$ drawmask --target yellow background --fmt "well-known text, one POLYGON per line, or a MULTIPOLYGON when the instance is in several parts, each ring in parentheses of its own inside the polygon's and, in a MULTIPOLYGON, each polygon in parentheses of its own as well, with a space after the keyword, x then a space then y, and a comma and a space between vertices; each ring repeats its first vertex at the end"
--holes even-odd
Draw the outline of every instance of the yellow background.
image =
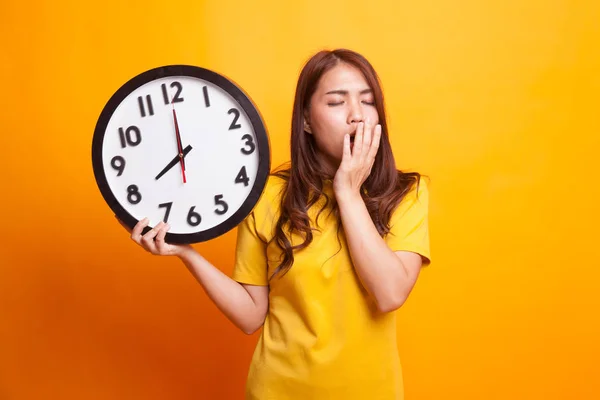
MULTIPOLYGON (((290 119, 295 83, 303 61, 320 48, 349 47, 366 55, 380 73, 387 99, 393 146, 399 167, 430 175, 433 264, 421 277, 408 303, 399 312, 399 344, 404 368, 407 399, 600 399, 598 361, 600 357, 599 284, 599 181, 600 4, 596 1, 548 0, 304 1, 294 3, 250 1, 29 1, 8 0, 0 4, 0 116, 1 232, 0 245, 0 399, 240 399, 256 337, 242 335, 219 313, 178 259, 151 257, 135 245, 114 218, 97 189, 91 165, 91 140, 96 120, 109 97, 129 78, 155 66, 179 63, 199 65, 227 75, 245 89, 259 107, 269 128, 274 166, 287 160, 290 119)), ((223 271, 231 273, 235 231, 196 248, 223 271)))

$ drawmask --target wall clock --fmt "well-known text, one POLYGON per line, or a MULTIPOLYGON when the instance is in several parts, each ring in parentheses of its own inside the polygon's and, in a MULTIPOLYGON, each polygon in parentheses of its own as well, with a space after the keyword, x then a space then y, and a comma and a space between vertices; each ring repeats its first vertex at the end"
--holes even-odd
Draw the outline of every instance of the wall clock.
POLYGON ((130 79, 112 95, 99 116, 92 140, 92 160, 94 175, 102 196, 118 218, 131 228, 140 220, 147 216, 150 220, 148 230, 162 220, 172 226, 164 239, 170 243, 193 243, 206 241, 225 233, 238 225, 250 213, 262 194, 270 171, 270 145, 265 125, 256 106, 243 90, 227 78, 211 70, 189 65, 168 65, 149 70, 130 79))

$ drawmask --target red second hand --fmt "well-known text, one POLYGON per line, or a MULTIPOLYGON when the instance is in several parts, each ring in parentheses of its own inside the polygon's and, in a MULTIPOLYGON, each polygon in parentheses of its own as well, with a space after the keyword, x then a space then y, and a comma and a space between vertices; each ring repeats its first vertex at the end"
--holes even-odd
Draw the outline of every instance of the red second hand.
POLYGON ((173 114, 176 133, 176 135, 178 150, 180 159, 180 163, 182 171, 183 182, 186 183, 185 166, 183 156, 183 151, 181 143, 180 135, 178 125, 176 114, 174 107, 174 105, 172 102, 173 110, 173 114))

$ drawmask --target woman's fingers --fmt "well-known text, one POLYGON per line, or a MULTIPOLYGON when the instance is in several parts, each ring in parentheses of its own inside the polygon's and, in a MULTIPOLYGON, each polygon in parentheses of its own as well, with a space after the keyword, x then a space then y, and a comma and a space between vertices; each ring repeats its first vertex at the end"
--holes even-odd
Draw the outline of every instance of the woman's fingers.
POLYGON ((155 238, 154 243, 159 254, 164 255, 168 254, 169 252, 169 248, 170 246, 164 240, 167 232, 170 228, 170 225, 168 223, 164 223, 160 229, 159 230, 155 238))
POLYGON ((352 151, 352 156, 360 156, 363 146, 363 137, 365 126, 364 122, 362 122, 358 124, 354 140, 354 145, 352 151))
POLYGON ((375 126, 372 140, 367 157, 367 162, 370 168, 373 165, 380 143, 382 128, 379 124, 375 126))
POLYGON ((147 218, 143 218, 145 219, 140 220, 134 227, 131 232, 131 239, 136 243, 141 245, 142 234, 141 234, 144 228, 149 224, 149 219, 147 218))
POLYGON ((360 155, 362 159, 366 159, 367 156, 371 145, 372 135, 372 130, 373 128, 370 119, 366 119, 364 126, 363 133, 362 148, 361 146, 362 151, 360 155))
MULTIPOLYGON (((174 250, 173 246, 165 242, 165 238, 168 230, 170 229, 170 225, 162 221, 142 235, 143 230, 149 225, 149 218, 144 218, 137 223, 131 231, 131 239, 146 250, 155 255, 172 255, 174 250)), ((119 221, 124 227, 125 225, 120 221, 119 221)))
POLYGON ((156 236, 165 223, 161 220, 154 228, 150 229, 147 233, 143 235, 141 241, 144 248, 149 251, 153 254, 158 254, 158 252, 155 241, 156 236))

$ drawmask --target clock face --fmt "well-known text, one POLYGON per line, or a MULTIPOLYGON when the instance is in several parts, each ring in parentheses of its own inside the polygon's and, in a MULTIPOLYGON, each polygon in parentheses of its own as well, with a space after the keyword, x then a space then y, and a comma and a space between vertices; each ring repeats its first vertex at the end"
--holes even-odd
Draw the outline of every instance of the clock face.
POLYGON ((149 217, 151 227, 162 221, 168 222, 171 227, 165 238, 168 243, 191 243, 205 241, 225 233, 239 224, 251 211, 263 191, 270 168, 270 158, 268 138, 264 124, 256 108, 246 94, 228 79, 214 72, 198 67, 178 65, 157 68, 140 74, 121 87, 111 98, 100 115, 93 138, 92 157, 94 172, 101 193, 118 218, 131 228, 144 217, 149 217))

